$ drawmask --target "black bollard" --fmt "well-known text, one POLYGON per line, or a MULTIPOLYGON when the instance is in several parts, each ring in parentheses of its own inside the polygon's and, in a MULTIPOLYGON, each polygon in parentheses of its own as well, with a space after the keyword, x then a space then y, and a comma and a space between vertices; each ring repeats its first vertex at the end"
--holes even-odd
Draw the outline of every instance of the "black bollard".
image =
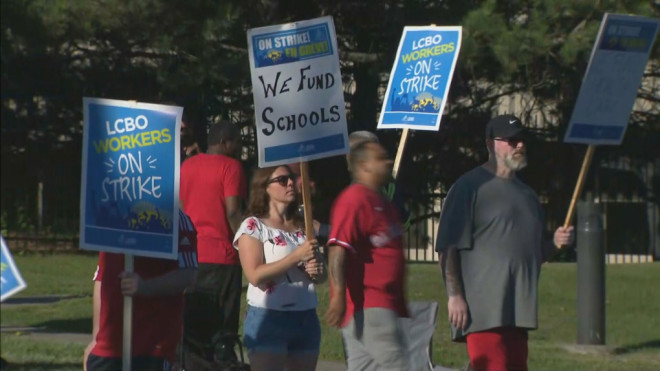
POLYGON ((577 209, 578 218, 577 233, 577 301, 578 345, 605 345, 605 253, 601 205, 592 201, 579 201, 577 209))

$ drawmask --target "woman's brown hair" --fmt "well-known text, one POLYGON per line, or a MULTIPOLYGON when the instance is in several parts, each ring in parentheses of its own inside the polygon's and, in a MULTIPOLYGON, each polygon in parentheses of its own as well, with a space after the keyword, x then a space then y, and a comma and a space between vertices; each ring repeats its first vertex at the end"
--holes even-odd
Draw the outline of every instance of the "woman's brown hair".
MULTIPOLYGON (((295 175, 287 165, 276 166, 256 169, 253 174, 250 187, 250 192, 248 206, 245 216, 254 216, 260 218, 268 217, 269 213, 269 196, 266 190, 268 183, 276 169, 282 167, 286 168, 290 175, 295 175)), ((301 201, 294 182, 294 191, 296 191, 296 197, 295 201, 291 203, 287 209, 287 217, 293 219, 295 225, 299 227, 304 226, 304 219, 298 211, 301 201)))

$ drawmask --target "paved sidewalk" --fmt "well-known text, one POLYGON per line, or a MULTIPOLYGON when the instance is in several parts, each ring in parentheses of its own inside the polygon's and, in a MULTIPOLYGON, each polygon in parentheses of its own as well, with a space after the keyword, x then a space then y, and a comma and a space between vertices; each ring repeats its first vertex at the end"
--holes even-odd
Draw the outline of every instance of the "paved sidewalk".
MULTIPOLYGON (((91 334, 69 333, 60 333, 44 332, 43 329, 24 327, 11 327, 4 326, 0 330, 5 333, 20 333, 20 336, 30 338, 46 341, 60 342, 67 343, 72 343, 82 345, 87 345, 91 339, 91 334)), ((345 371, 346 369, 344 362, 318 360, 316 371, 345 371)), ((457 369, 445 368, 441 366, 436 366, 434 370, 439 371, 458 371, 457 369)), ((247 355, 244 360, 248 361, 247 355)))
POLYGON ((26 305, 42 305, 55 303, 64 300, 80 298, 91 297, 91 295, 41 295, 39 296, 27 296, 11 297, 2 302, 2 307, 14 307, 26 305))
MULTIPOLYGON (((46 332, 44 328, 9 326, 2 326, 0 330, 3 333, 17 333, 23 338, 55 342, 70 343, 86 346, 91 340, 91 334, 69 333, 62 333, 46 332)), ((341 362, 325 361, 319 361, 316 371, 345 371, 346 369, 345 365, 341 362)), ((248 360, 247 355, 244 360, 248 360)))
MULTIPOLYGON (((0 326, 0 332, 33 339, 38 340, 76 344, 86 346, 91 340, 91 334, 50 332, 44 327, 0 326)), ((19 307, 27 305, 40 305, 53 303, 62 300, 70 299, 80 297, 71 295, 54 295, 52 296, 26 297, 10 298, 2 303, 2 307, 19 307)), ((320 360, 317 365, 316 371, 345 371, 346 369, 344 362, 320 360)), ((455 371, 454 369, 444 368, 440 366, 436 366, 435 370, 442 371, 455 371)), ((248 360, 246 355, 244 360, 248 360)))

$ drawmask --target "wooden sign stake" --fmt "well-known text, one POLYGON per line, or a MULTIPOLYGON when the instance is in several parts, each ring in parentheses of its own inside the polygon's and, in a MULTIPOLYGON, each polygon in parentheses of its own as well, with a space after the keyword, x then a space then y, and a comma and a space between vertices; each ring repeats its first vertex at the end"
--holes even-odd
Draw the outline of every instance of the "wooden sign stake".
POLYGON ((397 152, 393 166, 392 173, 393 178, 396 179, 402 158, 404 151, 405 146, 409 132, 409 128, 404 128, 401 136, 397 152))
POLYGON ((308 239, 312 239, 316 237, 315 236, 313 224, 313 220, 311 206, 311 192, 309 182, 309 177, 308 162, 300 162, 300 169, 302 188, 302 193, 304 210, 305 230, 306 235, 308 239))
POLYGON ((571 225, 572 220, 576 204, 579 197, 585 181, 587 172, 591 162, 596 146, 594 145, 589 145, 583 161, 583 162, 578 178, 577 182, 570 204, 568 212, 565 219, 564 226, 566 228, 571 225))

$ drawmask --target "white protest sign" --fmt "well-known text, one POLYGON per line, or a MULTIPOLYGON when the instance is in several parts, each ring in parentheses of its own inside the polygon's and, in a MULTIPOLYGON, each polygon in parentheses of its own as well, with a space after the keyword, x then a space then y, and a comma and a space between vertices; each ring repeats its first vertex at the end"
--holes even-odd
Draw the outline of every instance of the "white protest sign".
POLYGON ((624 15, 605 14, 593 49, 587 70, 565 137, 565 142, 599 145, 608 144, 618 145, 622 141, 647 61, 660 23, 658 19, 624 15))
POLYGON ((311 20, 252 29, 247 32, 250 67, 253 90, 258 148, 259 167, 273 166, 328 157, 348 153, 348 146, 345 108, 334 25, 331 16, 311 20))

